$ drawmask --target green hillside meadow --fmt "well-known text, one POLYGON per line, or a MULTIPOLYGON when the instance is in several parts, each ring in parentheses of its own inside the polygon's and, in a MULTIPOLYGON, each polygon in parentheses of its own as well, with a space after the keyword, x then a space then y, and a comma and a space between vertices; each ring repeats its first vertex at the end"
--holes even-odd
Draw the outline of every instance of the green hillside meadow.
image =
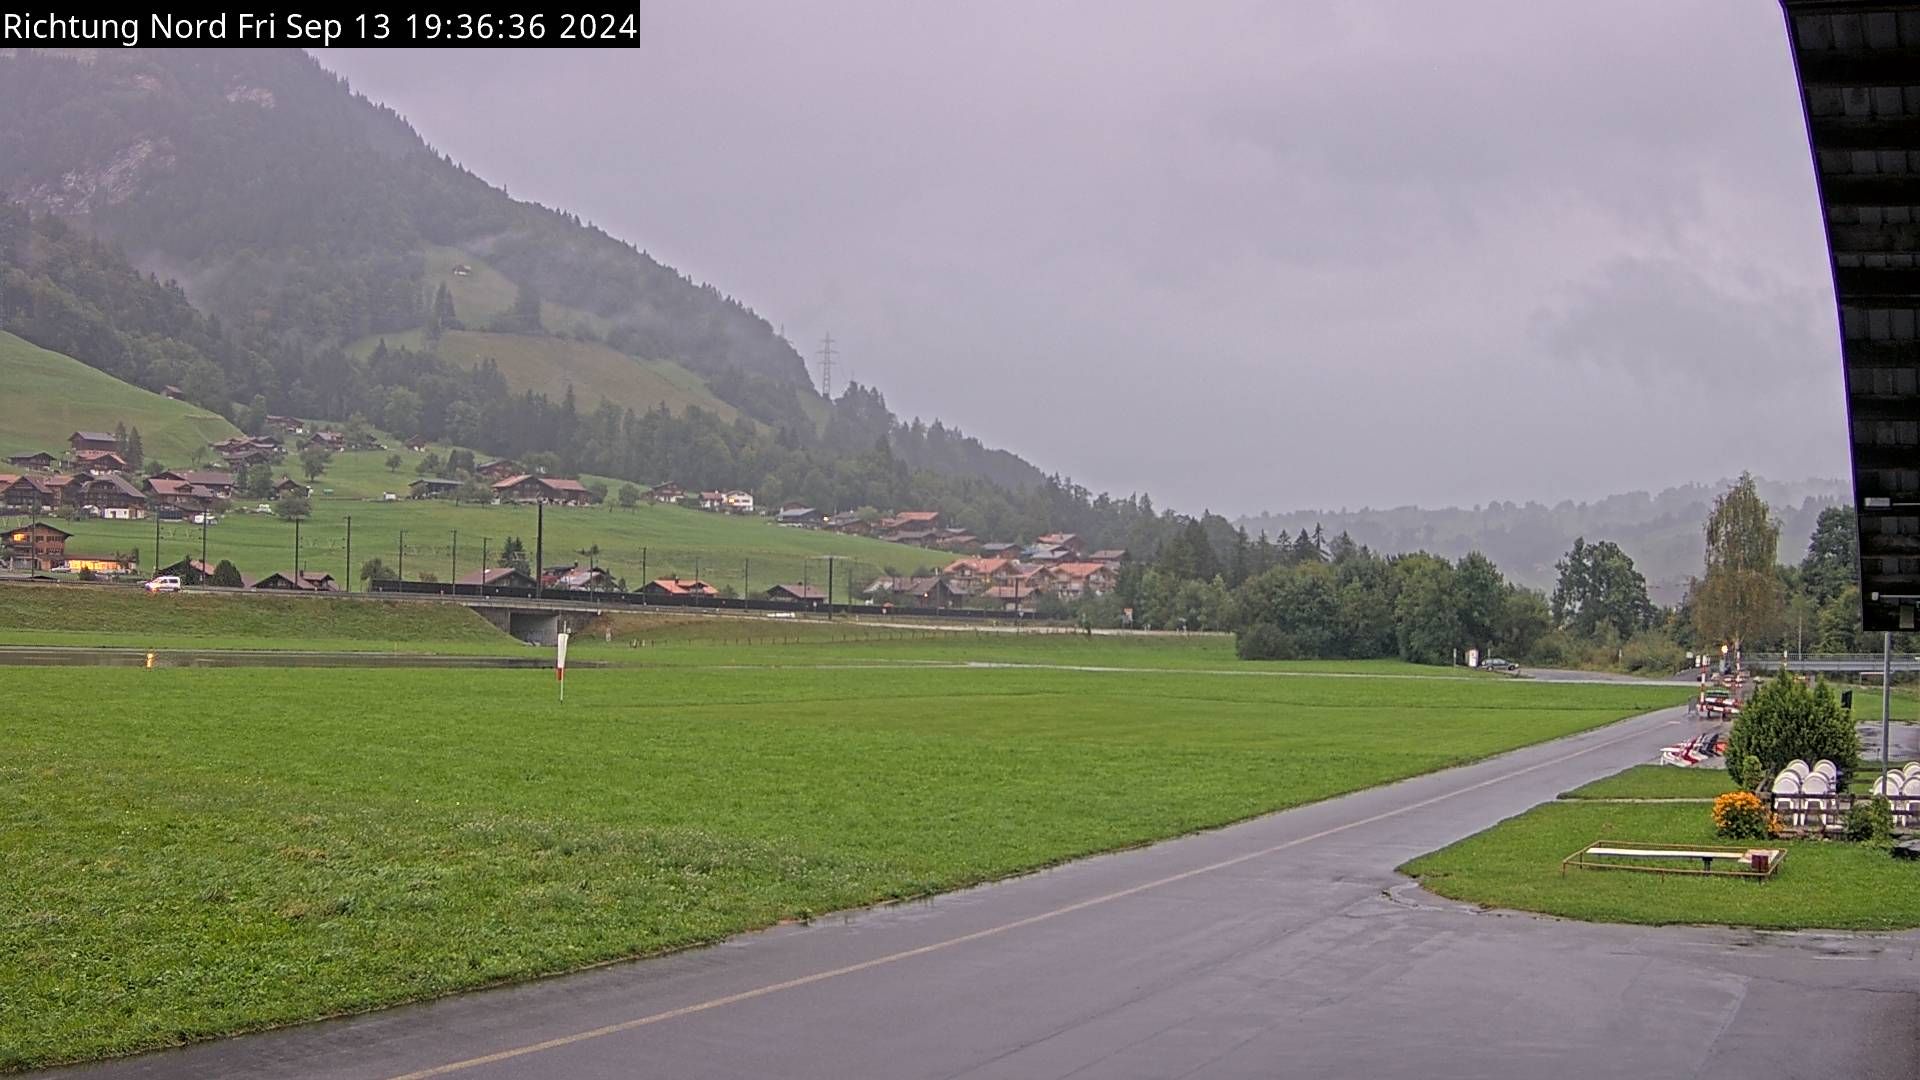
POLYGON ((116 423, 140 429, 146 457, 186 466, 195 449, 238 432, 224 418, 192 405, 134 387, 67 356, 42 349, 11 334, 0 332, 0 456, 40 450, 59 452, 65 449, 68 435, 75 430, 113 431, 116 423))
MULTIPOLYGON (((903 573, 946 564, 952 555, 864 538, 778 527, 768 518, 731 516, 647 503, 628 510, 609 504, 591 508, 547 507, 545 556, 547 565, 589 561, 584 552, 598 545, 594 561, 636 588, 647 578, 664 576, 701 577, 717 586, 760 591, 775 583, 826 583, 828 554, 837 557, 835 598, 849 574, 861 583, 890 570, 903 573)), ((299 527, 301 567, 342 576, 348 574, 347 519, 352 518, 352 571, 356 576, 363 562, 377 556, 395 569, 400 565, 404 533, 405 577, 416 581, 425 573, 442 582, 478 569, 483 549, 494 557, 507 536, 519 536, 534 556, 537 511, 532 506, 476 506, 405 498, 417 464, 427 451, 446 456, 448 446, 417 453, 403 449, 339 453, 314 486, 312 517, 299 527), (395 472, 384 467, 389 453, 398 453, 403 463, 395 472)), ((207 529, 181 522, 159 524, 159 563, 153 561, 156 521, 61 520, 58 526, 74 534, 67 549, 82 554, 139 553, 143 569, 202 554, 203 531, 208 560, 230 559, 249 577, 293 568, 295 527, 242 500, 207 529)), ((11 438, 11 429, 0 429, 0 441, 11 438)), ((284 464, 299 475, 292 457, 284 464)))

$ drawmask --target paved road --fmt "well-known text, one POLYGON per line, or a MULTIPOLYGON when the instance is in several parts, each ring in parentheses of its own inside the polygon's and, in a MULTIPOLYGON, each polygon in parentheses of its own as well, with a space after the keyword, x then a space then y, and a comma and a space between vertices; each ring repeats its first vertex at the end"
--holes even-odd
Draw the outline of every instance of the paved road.
POLYGON ((1862 936, 1600 926, 1472 910, 1427 896, 1391 871, 1401 861, 1471 833, 1589 779, 1642 760, 1689 728, 1673 709, 1483 763, 952 896, 746 936, 725 945, 513 988, 74 1070, 83 1077, 563 1078, 993 1078, 1116 1077, 1621 1078, 1914 1077, 1920 1064, 1920 935, 1862 936))

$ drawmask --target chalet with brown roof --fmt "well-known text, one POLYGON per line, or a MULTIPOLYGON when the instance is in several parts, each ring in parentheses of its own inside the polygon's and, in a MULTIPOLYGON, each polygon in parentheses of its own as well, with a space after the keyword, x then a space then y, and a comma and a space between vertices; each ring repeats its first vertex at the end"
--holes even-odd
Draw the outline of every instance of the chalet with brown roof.
POLYGON ((718 590, 710 584, 698 579, 680 579, 676 577, 656 579, 647 583, 641 590, 643 595, 655 598, 697 596, 710 597, 718 595, 718 590))
POLYGON ((823 528, 848 535, 870 536, 874 530, 873 524, 863 519, 857 512, 848 511, 828 516, 822 523, 823 528))
POLYGON ((57 497, 36 477, 26 475, 0 474, 0 506, 15 511, 31 511, 49 509, 58 503, 57 497))
POLYGON ((165 476, 154 476, 147 479, 144 486, 150 502, 155 508, 171 508, 194 513, 204 512, 213 508, 219 500, 210 489, 187 481, 165 476))
POLYGON ((435 478, 421 477, 409 483, 410 499, 425 499, 450 497, 457 493, 462 486, 461 481, 445 478, 435 478))
POLYGON ((288 591, 321 592, 340 591, 332 574, 302 571, 297 575, 290 571, 277 571, 258 580, 249 587, 254 589, 288 591))
POLYGON ((86 451, 118 451, 118 440, 113 433, 76 431, 70 434, 68 441, 72 453, 76 454, 86 451))
POLYGON ((1055 532, 1042 535, 1036 539, 1036 544, 1054 548, 1063 549, 1075 556, 1081 555, 1085 550, 1085 543, 1078 534, 1055 532))
POLYGON ((231 498, 235 477, 232 472, 215 470, 189 469, 176 469, 154 474, 159 478, 179 480, 205 488, 220 500, 231 498))
POLYGON ((914 577, 883 577, 877 580, 864 591, 865 595, 887 605, 923 609, 943 609, 961 607, 969 596, 954 584, 938 576, 918 576, 914 577))
POLYGON ((457 579, 456 586, 478 588, 504 588, 533 589, 535 585, 534 579, 528 574, 515 567, 496 567, 470 573, 457 579))
POLYGON ((673 482, 666 482, 650 488, 647 493, 648 498, 658 503, 670 503, 675 502, 684 497, 685 492, 682 486, 673 482))
POLYGON ((9 566, 14 569, 31 570, 46 570, 66 562, 66 542, 73 535, 45 522, 36 522, 11 529, 0 535, 5 547, 0 550, 9 566))
POLYGON ((25 470, 49 471, 58 465, 59 459, 54 455, 45 451, 37 451, 32 453, 13 455, 7 459, 10 465, 25 470))
POLYGON ((1048 572, 1054 593, 1064 599, 1076 599, 1088 595, 1099 595, 1112 591, 1117 581, 1117 572, 1105 562, 1060 562, 1049 568, 1048 572))
POLYGON ((979 594, 991 586, 1012 584, 1020 575, 1022 569, 1016 561, 1006 558, 963 558, 953 562, 944 569, 941 576, 961 591, 970 595, 979 594))
POLYGON ((495 497, 503 502, 518 503, 549 503, 567 505, 589 505, 597 501, 589 490, 577 480, 520 474, 496 482, 491 486, 495 497))
POLYGON ((825 592, 821 587, 804 584, 776 584, 765 591, 768 599, 809 603, 821 602, 827 599, 825 592))
POLYGON ((895 531, 900 530, 930 530, 939 529, 941 522, 941 515, 939 511, 905 511, 882 519, 880 525, 883 530, 895 531))
POLYGON ((103 517, 121 520, 144 518, 148 508, 147 494, 118 472, 108 472, 90 476, 76 476, 68 487, 65 496, 69 505, 96 510, 103 517))
POLYGON ((72 456, 72 463, 76 469, 97 473, 126 471, 129 467, 126 461, 118 452, 110 450, 90 450, 76 451, 72 456))
POLYGON ((1085 555, 1085 561, 1104 563, 1116 568, 1126 560, 1127 553, 1126 549, 1100 549, 1085 555))
POLYGON ((309 495, 311 489, 307 486, 293 480, 288 476, 283 474, 273 486, 274 497, 300 496, 304 497, 309 495))
POLYGON ((502 480, 521 475, 525 472, 517 463, 509 459, 500 458, 488 460, 477 465, 474 470, 477 475, 490 480, 502 480))

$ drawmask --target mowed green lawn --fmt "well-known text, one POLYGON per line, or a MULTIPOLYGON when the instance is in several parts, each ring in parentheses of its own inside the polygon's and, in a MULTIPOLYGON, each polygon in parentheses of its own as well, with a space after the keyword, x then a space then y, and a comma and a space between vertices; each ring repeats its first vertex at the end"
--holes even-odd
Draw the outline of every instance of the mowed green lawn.
MULTIPOLYGON (((610 504, 591 508, 547 508, 544 556, 548 565, 594 561, 637 588, 646 578, 677 575, 759 592, 776 583, 806 582, 825 587, 829 570, 822 556, 837 555, 833 596, 843 602, 848 575, 863 584, 890 567, 902 573, 952 562, 951 554, 820 531, 783 528, 764 517, 739 517, 648 503, 624 510, 610 504)), ((521 538, 532 561, 537 528, 535 507, 458 505, 446 500, 411 500, 404 497, 422 454, 397 449, 404 462, 397 472, 384 468, 387 451, 340 453, 315 485, 312 517, 299 528, 301 568, 354 576, 353 587, 360 590, 359 567, 374 556, 399 570, 404 533, 404 571, 410 581, 429 573, 442 582, 478 570, 484 553, 491 565, 508 535, 521 538), (348 559, 347 518, 352 518, 352 552, 348 559), (384 502, 385 491, 402 497, 384 502)), ((235 509, 204 530, 208 560, 229 559, 254 578, 293 567, 295 526, 270 514, 244 512, 254 503, 237 499, 235 509)), ((88 519, 55 523, 73 534, 68 551, 92 555, 138 550, 143 568, 154 566, 155 524, 152 520, 122 522, 88 519)), ((160 565, 202 553, 202 528, 184 523, 163 523, 159 530, 160 565)), ((298 463, 289 457, 288 466, 298 479, 298 463)))
POLYGON ((1457 900, 1591 921, 1657 924, 1715 924, 1780 929, 1894 930, 1920 926, 1920 866, 1892 860, 1884 848, 1831 840, 1729 841, 1716 836, 1709 803, 1631 803, 1594 801, 1603 798, 1668 798, 1717 794, 1737 788, 1724 772, 1639 765, 1400 867, 1429 890, 1457 900), (1562 858, 1598 840, 1680 846, 1783 847, 1788 853, 1773 876, 1765 881, 1605 870, 1559 870, 1562 858))
POLYGON ((1673 688, 1385 678, 1244 678, 1189 672, 857 667, 809 668, 612 668, 577 672, 562 706, 542 672, 177 669, 8 669, 10 708, 0 715, 0 1022, 0 1066, 21 1067, 96 1056, 384 1004, 722 938, 742 930, 893 897, 921 895, 1226 822, 1503 751, 1678 701, 1673 688))
POLYGON ((171 647, 432 653, 521 653, 528 648, 467 608, 455 604, 371 600, 339 600, 273 593, 246 595, 184 593, 155 595, 127 587, 102 585, 0 583, 0 644, 166 649, 171 647))

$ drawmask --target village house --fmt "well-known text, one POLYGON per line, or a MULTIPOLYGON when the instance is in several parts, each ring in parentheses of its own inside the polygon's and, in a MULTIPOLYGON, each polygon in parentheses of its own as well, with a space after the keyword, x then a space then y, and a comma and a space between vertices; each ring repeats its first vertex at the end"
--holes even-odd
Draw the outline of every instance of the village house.
POLYGON ((508 459, 501 458, 487 460, 476 466, 474 470, 475 474, 486 479, 497 481, 522 475, 526 472, 515 462, 508 459))
POLYGON ((302 421, 297 418, 283 415, 269 414, 266 418, 267 425, 277 428, 291 435, 305 434, 305 427, 302 421))
POLYGON ((827 599, 825 591, 821 587, 804 584, 776 584, 765 591, 768 599, 809 603, 821 602, 827 599))
POLYGON ((548 503, 566 505, 589 505, 596 501, 592 493, 576 480, 521 474, 494 482, 492 492, 501 502, 529 504, 534 503, 548 503))
POLYGON ((81 450, 72 454, 71 463, 75 469, 95 474, 126 471, 129 467, 124 458, 118 452, 107 450, 81 450))
POLYGON ((474 572, 462 576, 456 580, 455 586, 477 588, 508 588, 532 590, 535 586, 535 581, 531 576, 515 567, 496 567, 474 572))
MULTIPOLYGON (((207 584, 211 581, 216 567, 196 558, 188 557, 155 571, 155 576, 178 576, 184 586, 199 586, 207 584)), ((251 588, 254 583, 246 574, 240 574, 241 588, 251 588)))
POLYGON ((59 459, 53 454, 43 451, 37 451, 32 453, 13 455, 7 459, 10 465, 24 470, 47 471, 51 470, 59 463, 59 459))
POLYGON ((179 480, 207 489, 217 500, 231 499, 235 478, 233 472, 214 470, 190 469, 177 469, 155 473, 156 478, 179 480))
POLYGON ((413 452, 424 452, 429 447, 429 440, 424 437, 416 436, 406 440, 405 445, 407 449, 413 452))
POLYGON ((930 545, 940 550, 954 552, 972 550, 978 542, 975 535, 964 530, 951 528, 939 531, 930 545))
POLYGON ((1037 542, 1023 549, 1020 554, 1020 560, 1028 562, 1049 563, 1065 561, 1072 558, 1072 552, 1065 547, 1037 542))
POLYGON ((670 481, 651 487, 647 493, 647 497, 656 503, 674 503, 684 497, 685 492, 681 485, 670 481))
POLYGON ((817 528, 823 519, 819 511, 811 507, 796 505, 781 508, 776 516, 777 525, 810 528, 817 528))
POLYGON ((119 447, 117 438, 113 433, 76 431, 70 434, 68 441, 72 453, 76 455, 85 451, 117 451, 119 447))
POLYGON ((1084 557, 1085 561, 1103 563, 1116 569, 1126 560, 1127 554, 1126 549, 1101 549, 1090 553, 1084 557))
POLYGON ((549 588, 598 592, 618 592, 618 582, 609 572, 597 567, 581 567, 576 565, 543 575, 543 586, 549 588))
POLYGON ((280 498, 290 496, 299 496, 304 497, 310 495, 310 488, 284 475, 273 485, 272 491, 275 498, 280 498))
POLYGON ((699 501, 700 509, 715 512, 723 511, 726 506, 726 493, 721 491, 702 491, 699 495, 699 501))
POLYGON ((982 557, 991 558, 1012 558, 1018 555, 1020 545, 1007 542, 995 542, 981 545, 978 552, 982 557))
POLYGON ((991 586, 1012 585, 1020 576, 1023 568, 1014 560, 1003 558, 962 558, 948 565, 942 572, 941 577, 953 584, 956 589, 967 595, 978 595, 991 586))
POLYGON ((426 499, 451 497, 460 490, 462 485, 460 481, 444 478, 430 478, 422 477, 409 483, 409 497, 413 499, 426 499))
POLYGON ((743 490, 732 490, 725 493, 723 497, 725 510, 730 513, 747 514, 753 513, 755 509, 755 502, 752 494, 743 490))
POLYGON ((1086 546, 1078 534, 1056 532, 1042 535, 1036 539, 1036 544, 1054 548, 1063 549, 1074 556, 1078 556, 1084 552, 1086 546))
POLYGON ((253 447, 245 447, 239 449, 222 451, 222 457, 227 465, 236 469, 258 464, 268 464, 275 460, 276 455, 269 451, 253 447))
POLYGON ((872 524, 861 517, 857 512, 848 511, 828 516, 822 523, 823 528, 848 535, 870 536, 874 529, 872 524))
POLYGON ((66 490, 66 499, 70 505, 95 511, 104 518, 119 520, 144 519, 148 509, 147 495, 120 473, 104 473, 92 476, 76 476, 66 490))
POLYGON ((335 431, 317 431, 310 435, 302 444, 303 448, 320 447, 327 450, 338 451, 346 449, 346 438, 342 433, 335 431))
POLYGON ((680 579, 675 577, 658 579, 648 582, 641 590, 643 595, 650 598, 668 598, 693 596, 710 597, 718 595, 718 590, 708 583, 698 579, 680 579))
POLYGON ((174 400, 183 400, 183 392, 180 387, 171 384, 163 385, 162 392, 162 396, 174 400))
POLYGON ((881 577, 862 592, 870 598, 885 605, 922 609, 945 609, 961 607, 967 600, 969 595, 953 584, 938 576, 918 576, 914 577, 881 577))
POLYGON ((302 571, 297 575, 290 571, 276 571, 258 580, 249 587, 254 589, 290 591, 325 592, 340 591, 332 574, 307 571, 302 571))
POLYGON ((879 524, 882 531, 887 532, 912 531, 931 531, 939 529, 941 524, 941 514, 937 511, 905 511, 882 519, 879 524))
POLYGON ((47 570, 66 562, 66 541, 73 535, 43 521, 9 529, 4 535, 4 553, 7 565, 15 570, 47 570))
POLYGON ((49 508, 57 504, 57 498, 38 478, 26 475, 0 474, 0 506, 8 510, 22 512, 35 512, 49 508))
POLYGON ((1111 591, 1117 582, 1117 572, 1104 562, 1063 562, 1048 569, 1055 594, 1066 600, 1075 600, 1088 595, 1100 595, 1111 591))
POLYGON ((210 489, 187 481, 163 476, 157 476, 146 479, 144 486, 150 503, 157 509, 173 509, 191 513, 202 513, 212 509, 218 500, 210 489))
POLYGON ((89 573, 101 575, 114 575, 135 572, 138 568, 137 558, 131 555, 82 555, 68 554, 63 568, 72 573, 89 573))

